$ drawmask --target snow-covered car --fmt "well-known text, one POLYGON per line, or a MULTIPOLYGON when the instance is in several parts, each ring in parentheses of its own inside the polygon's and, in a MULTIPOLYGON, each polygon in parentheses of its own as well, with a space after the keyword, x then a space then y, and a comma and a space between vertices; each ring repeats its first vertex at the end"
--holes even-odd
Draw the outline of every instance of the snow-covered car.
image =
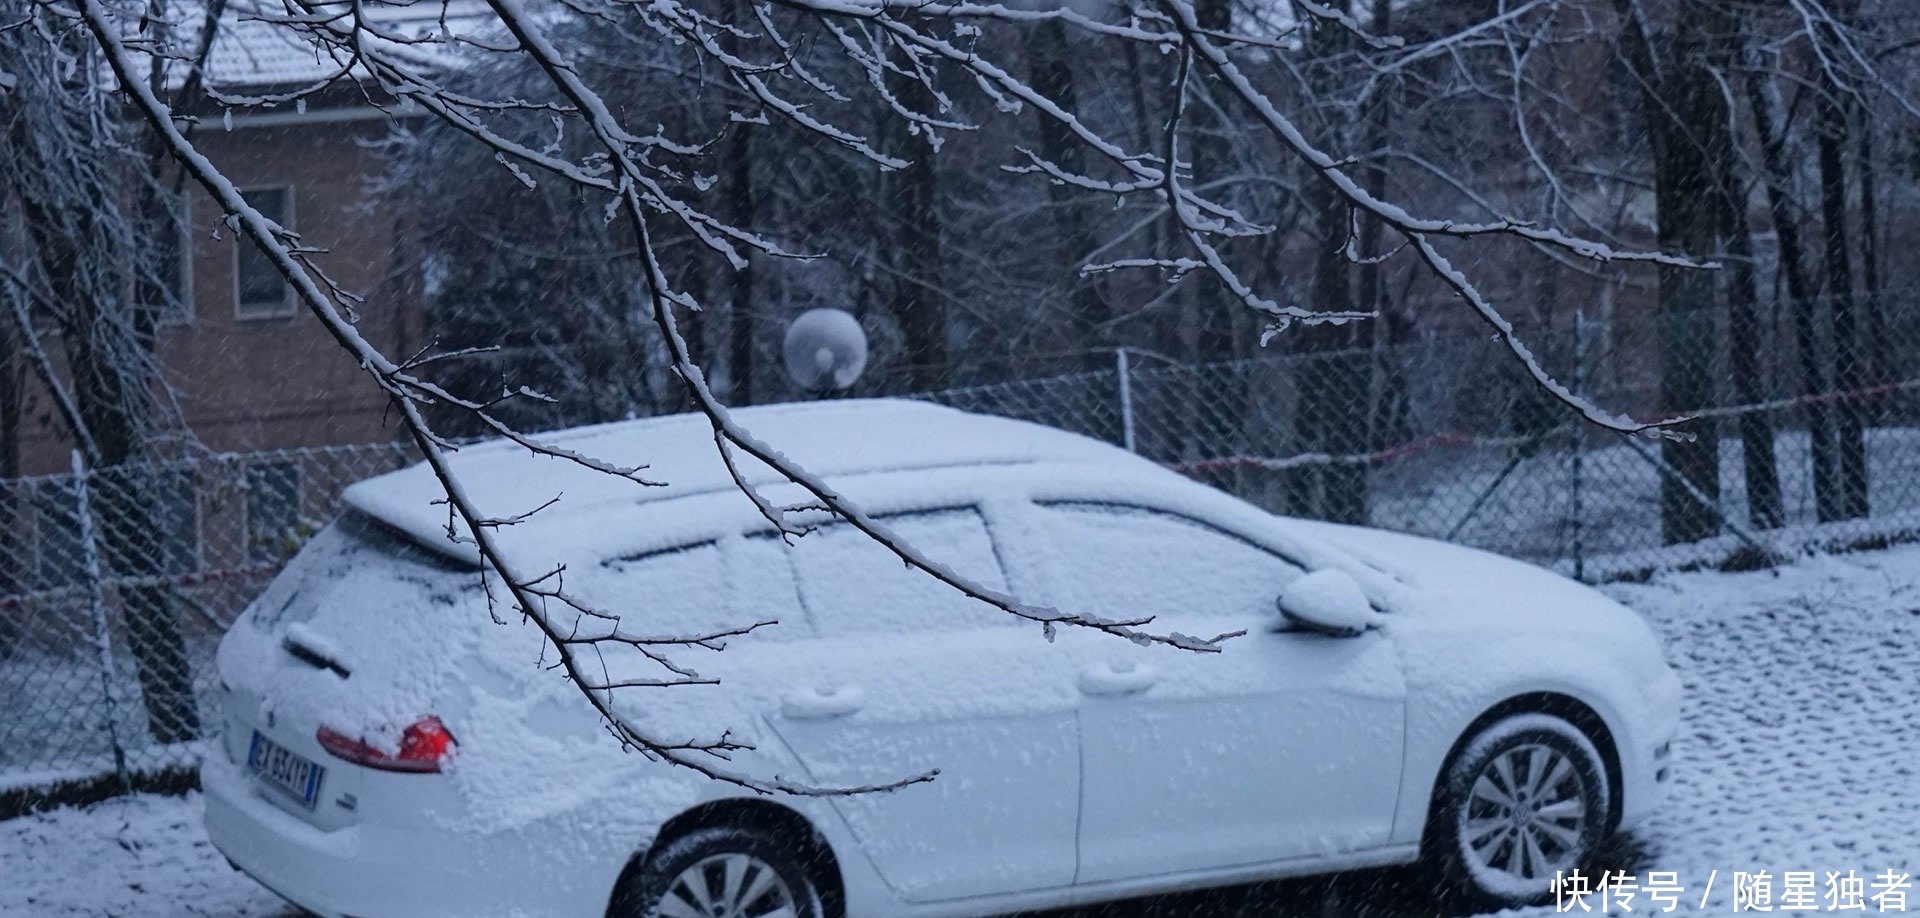
MULTIPOLYGON (((654 735, 742 742, 728 769, 831 786, 869 785, 938 769, 938 778, 892 792, 820 797, 758 794, 623 750, 554 665, 553 649, 489 597, 471 544, 453 539, 436 480, 420 465, 359 483, 344 495, 351 510, 308 544, 230 630, 218 653, 226 710, 223 738, 203 766, 208 833, 233 864, 294 903, 332 918, 475 918, 490 915, 851 918, 984 915, 1429 858, 1444 883, 1496 904, 1538 899, 1605 836, 1642 818, 1663 798, 1681 687, 1638 616, 1593 590, 1519 562, 1409 536, 1277 517, 1115 447, 1052 428, 906 401, 838 401, 739 410, 736 417, 929 555, 984 586, 1075 613, 1155 618, 1146 630, 1206 637, 1244 630, 1215 654, 1152 646, 1069 626, 1055 636, 909 568, 844 522, 784 541, 728 477, 703 418, 677 415, 574 430, 552 441, 611 462, 648 461, 648 488, 500 443, 463 448, 453 462, 468 490, 502 518, 559 500, 497 534, 527 569, 564 564, 566 587, 645 633, 684 634, 775 620, 717 651, 679 651, 678 660, 713 683, 615 692, 622 714, 654 735)), ((797 498, 765 466, 743 467, 777 505, 797 498)), ((608 654, 603 677, 616 682, 641 662, 608 654)))

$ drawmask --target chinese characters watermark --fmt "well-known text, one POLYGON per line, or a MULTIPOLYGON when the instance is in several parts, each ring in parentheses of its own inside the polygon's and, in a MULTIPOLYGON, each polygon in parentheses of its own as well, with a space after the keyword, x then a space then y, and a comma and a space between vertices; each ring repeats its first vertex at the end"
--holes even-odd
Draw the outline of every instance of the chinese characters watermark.
MULTIPOLYGON (((1903 914, 1907 909, 1906 895, 1912 887, 1912 875, 1889 868, 1877 875, 1859 876, 1856 870, 1824 872, 1824 882, 1817 871, 1752 872, 1734 871, 1728 885, 1733 911, 1797 913, 1827 911, 1854 911, 1903 914)), ((1605 872, 1595 879, 1577 870, 1556 874, 1551 887, 1558 912, 1580 911, 1624 914, 1675 911, 1683 902, 1704 910, 1712 901, 1719 870, 1711 871, 1695 902, 1674 871, 1649 871, 1643 879, 1625 872, 1605 872)))

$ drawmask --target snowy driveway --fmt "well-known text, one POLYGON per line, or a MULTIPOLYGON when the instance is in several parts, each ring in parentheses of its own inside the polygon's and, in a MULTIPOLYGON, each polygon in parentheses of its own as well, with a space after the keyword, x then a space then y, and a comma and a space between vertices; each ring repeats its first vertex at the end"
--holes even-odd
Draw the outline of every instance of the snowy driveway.
MULTIPOLYGON (((1826 872, 1854 870, 1868 895, 1882 873, 1920 874, 1920 570, 1920 545, 1883 551, 1808 560, 1775 572, 1676 575, 1608 591, 1646 613, 1662 634, 1688 691, 1673 799, 1638 835, 1647 853, 1634 867, 1643 883, 1648 870, 1673 871, 1682 890, 1675 914, 1731 914, 1734 873, 1768 872, 1775 906, 1779 905, 1786 871, 1817 871, 1816 910, 1825 911, 1826 872)), ((9 918, 99 918, 137 914, 145 918, 286 918, 296 913, 225 865, 199 828, 199 799, 141 796, 0 823, 0 917, 9 918)), ((1250 918, 1327 914, 1412 916, 1436 911, 1403 871, 1382 871, 1332 884, 1296 883, 1156 900, 1098 912, 1250 918)), ((1920 913, 1920 889, 1907 889, 1908 910, 1920 913)), ((1632 902, 1637 914, 1647 913, 1645 897, 1632 902)))

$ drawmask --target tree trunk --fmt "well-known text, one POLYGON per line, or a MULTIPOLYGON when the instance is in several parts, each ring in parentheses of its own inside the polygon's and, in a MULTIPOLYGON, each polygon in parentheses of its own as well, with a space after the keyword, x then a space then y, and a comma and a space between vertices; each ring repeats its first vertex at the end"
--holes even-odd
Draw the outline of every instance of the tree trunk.
MULTIPOLYGON (((22 361, 23 337, 8 314, 0 314, 0 597, 13 597, 22 592, 27 545, 22 537, 20 472, 23 434, 22 413, 26 375, 22 361)), ((24 620, 20 607, 0 607, 0 662, 10 658, 18 641, 20 622, 24 620)), ((0 302, 19 293, 15 289, 0 290, 0 302)))
POLYGON ((1865 379, 1855 312, 1849 247, 1844 152, 1848 131, 1844 105, 1834 95, 1839 88, 1829 87, 1818 103, 1818 153, 1822 211, 1825 233, 1824 262, 1833 338, 1835 382, 1841 395, 1835 400, 1835 434, 1838 477, 1834 518, 1849 519, 1868 515, 1868 478, 1864 442, 1863 405, 1859 394, 1865 379))
MULTIPOLYGON (((1246 426, 1251 409, 1247 367, 1230 363, 1241 351, 1235 330, 1247 327, 1240 313, 1242 305, 1211 277, 1197 277, 1188 282, 1194 313, 1193 357, 1197 363, 1210 364, 1194 379, 1195 425, 1190 449, 1202 457, 1230 456, 1245 450, 1246 426)), ((1227 134, 1234 126, 1220 119, 1211 106, 1189 99, 1184 112, 1192 170, 1186 186, 1191 189, 1225 176, 1229 171, 1233 150, 1227 134)), ((1194 11, 1199 27, 1224 33, 1232 31, 1233 9, 1230 0, 1195 0, 1194 11)), ((1235 491, 1242 473, 1232 468, 1223 467, 1200 477, 1222 490, 1235 491)), ((1219 77, 1203 68, 1188 89, 1196 97, 1213 96, 1219 77)), ((1204 193, 1224 198, 1229 190, 1222 187, 1204 193)))
MULTIPOLYGON (((732 273, 730 287, 729 322, 729 357, 730 403, 737 406, 753 404, 755 314, 753 252, 742 250, 749 263, 732 273)), ((729 161, 728 190, 727 194, 729 218, 736 227, 752 227, 756 211, 756 190, 753 183, 753 149, 751 129, 744 125, 736 125, 733 137, 733 151, 729 161)))
MULTIPOLYGON (((1900 379, 1891 328, 1887 324, 1879 255, 1879 225, 1877 209, 1877 171, 1874 160, 1874 133, 1872 120, 1868 112, 1860 110, 1858 163, 1862 220, 1860 248, 1864 294, 1864 324, 1868 345, 1868 383, 1874 386, 1886 386, 1900 379)), ((1866 400, 1870 423, 1885 425, 1894 423, 1899 398, 1891 391, 1866 400)))
MULTIPOLYGON (((1070 347, 1088 350, 1081 362, 1083 370, 1098 371, 1111 367, 1111 357, 1095 350, 1102 338, 1099 328, 1105 312, 1097 287, 1078 273, 1083 261, 1095 247, 1089 230, 1083 193, 1066 184, 1050 182, 1046 185, 1061 257, 1056 260, 1061 273, 1053 288, 1064 293, 1070 347)), ((1032 87, 1066 111, 1080 111, 1064 21, 1049 18, 1031 26, 1026 32, 1026 47, 1032 87)), ((1085 174, 1084 147, 1066 126, 1053 118, 1037 117, 1039 155, 1069 174, 1085 174)))
POLYGON ((1757 68, 1749 68, 1746 87, 1757 136, 1760 140, 1770 214, 1778 239, 1780 271, 1784 274, 1791 303, 1796 347, 1801 365, 1802 395, 1808 398, 1806 410, 1817 518, 1823 521, 1837 519, 1836 458, 1827 402, 1817 397, 1827 392, 1825 369, 1818 350, 1815 297, 1805 263, 1799 224, 1788 196, 1791 180, 1783 131, 1776 128, 1771 98, 1766 90, 1766 78, 1757 68))
MULTIPOLYGON (((1390 310, 1385 291, 1381 248, 1382 222, 1368 218, 1360 227, 1359 250, 1364 262, 1359 268, 1357 305, 1374 313, 1374 319, 1354 324, 1355 347, 1368 353, 1369 367, 1367 434, 1366 449, 1375 450, 1387 447, 1393 438, 1392 430, 1405 398, 1405 379, 1388 366, 1390 342, 1382 327, 1390 310)), ((1388 175, 1384 160, 1378 157, 1389 141, 1393 109, 1389 83, 1383 83, 1369 100, 1366 153, 1374 157, 1363 171, 1365 190, 1376 199, 1385 200, 1388 175)), ((1378 35, 1391 34, 1392 0, 1373 0, 1371 30, 1378 35)))
MULTIPOLYGON (((1231 359, 1235 353, 1233 332, 1236 304, 1229 304, 1213 284, 1195 284, 1192 293, 1199 299, 1195 325, 1194 354, 1199 362, 1231 359)), ((1229 160, 1229 148, 1224 134, 1229 126, 1219 122, 1209 106, 1189 102, 1184 113, 1189 130, 1192 165, 1191 186, 1221 175, 1229 160)), ((1195 0, 1194 11, 1197 23, 1201 28, 1222 33, 1230 32, 1232 27, 1232 8, 1229 0, 1195 0)), ((1204 69, 1200 77, 1190 85, 1190 92, 1207 96, 1218 77, 1204 69)))
MULTIPOLYGON (((1744 200, 1738 201, 1739 207, 1729 207, 1727 290, 1731 381, 1737 402, 1756 405, 1768 396, 1760 381, 1761 340, 1751 232, 1744 210, 1744 200)), ((1760 529, 1777 528, 1785 522, 1773 427, 1764 411, 1746 411, 1739 416, 1738 427, 1742 445, 1744 475, 1750 525, 1760 529)))
MULTIPOLYGON (((689 357, 697 366, 710 367, 713 350, 710 344, 709 309, 687 309, 675 305, 680 332, 687 345, 689 357)), ((713 302, 711 295, 712 280, 710 267, 703 259, 692 257, 687 259, 690 268, 681 282, 682 290, 695 302, 707 306, 713 302)), ((675 411, 697 411, 697 404, 691 392, 682 391, 673 399, 675 411)), ((593 352, 595 342, 587 342, 589 353, 593 352)))
MULTIPOLYGON (((1718 250, 1719 216, 1716 167, 1692 133, 1694 127, 1725 121, 1725 105, 1706 63, 1713 10, 1711 0, 1681 0, 1675 41, 1662 70, 1658 69, 1634 8, 1622 1, 1628 23, 1627 50, 1646 87, 1642 108, 1652 145, 1659 243, 1662 250, 1704 256, 1718 250)), ((1662 413, 1681 414, 1712 405, 1714 395, 1712 364, 1714 281, 1711 272, 1662 264, 1658 269, 1658 336, 1662 370, 1660 396, 1662 413)), ((1718 532, 1717 508, 1700 502, 1695 491, 1716 502, 1720 493, 1717 434, 1710 424, 1696 424, 1689 430, 1694 440, 1662 442, 1662 460, 1675 474, 1662 475, 1661 500, 1662 536, 1668 544, 1699 540, 1718 532)))
MULTIPOLYGON (((1722 119, 1701 126, 1709 154, 1720 164, 1718 197, 1720 231, 1728 252, 1726 276, 1730 375, 1735 400, 1743 404, 1757 404, 1768 396, 1761 382, 1761 340, 1758 307, 1759 298, 1745 188, 1738 177, 1738 160, 1729 120, 1722 119)), ((1782 526, 1784 515, 1772 425, 1766 413, 1748 410, 1738 417, 1749 524, 1761 530, 1782 526)), ((1721 73, 1730 72, 1745 36, 1737 19, 1730 21, 1723 17, 1709 51, 1709 66, 1721 73)))
MULTIPOLYGON (((185 742, 200 736, 200 720, 192 684, 192 670, 178 622, 177 601, 171 587, 163 584, 121 585, 117 590, 129 647, 136 660, 151 735, 158 744, 185 742)), ((152 465, 137 461, 95 469, 90 497, 105 562, 119 561, 118 570, 108 567, 108 574, 134 580, 166 578, 178 573, 166 563, 179 534, 171 528, 178 522, 168 518, 157 502, 166 489, 152 465)))
MULTIPOLYGON (((905 118, 889 118, 893 154, 909 161, 909 166, 893 173, 893 186, 903 268, 901 278, 895 283, 892 310, 905 340, 909 386, 915 391, 935 391, 951 386, 945 305, 941 295, 941 226, 938 197, 938 176, 936 156, 926 128, 910 132, 905 118)), ((916 79, 889 72, 889 89, 907 108, 924 113, 935 110, 930 91, 916 79)))
MULTIPOLYGON (((1373 406, 1370 397, 1370 350, 1357 346, 1355 323, 1298 326, 1286 332, 1295 345, 1295 433, 1304 451, 1349 458, 1366 451, 1373 406)), ((1355 304, 1353 285, 1355 268, 1343 247, 1351 228, 1349 204, 1327 178, 1308 172, 1303 190, 1311 217, 1314 257, 1309 297, 1314 311, 1353 311, 1355 304)), ((1291 512, 1339 522, 1365 523, 1370 469, 1359 462, 1337 461, 1298 467, 1289 478, 1287 500, 1291 512)), ((1314 98, 1326 98, 1351 75, 1344 59, 1353 46, 1351 34, 1341 28, 1311 30, 1306 41, 1306 81, 1314 98)), ((1366 137, 1377 137, 1382 125, 1377 108, 1368 111, 1366 137)), ((1345 134, 1336 115, 1326 118, 1329 135, 1345 134)), ((1384 177, 1362 172, 1362 181, 1384 181, 1384 177)), ((1377 274, 1367 296, 1379 297, 1377 274)))
MULTIPOLYGON (((38 194, 40 186, 22 182, 20 194, 24 221, 36 257, 54 295, 69 306, 61 327, 75 402, 97 452, 89 464, 121 487, 106 487, 95 503, 102 550, 112 576, 147 582, 117 589, 129 647, 135 658, 152 738, 162 744, 191 740, 199 735, 199 719, 184 642, 179 631, 172 588, 154 582, 166 575, 163 552, 155 550, 173 536, 155 505, 160 493, 146 479, 143 430, 152 417, 154 391, 145 369, 153 352, 152 310, 130 306, 123 299, 135 287, 124 266, 92 263, 79 246, 115 237, 102 222, 113 218, 101 211, 123 191, 104 178, 118 163, 85 163, 40 163, 38 168, 73 171, 75 181, 99 183, 95 199, 82 201, 38 194)), ((136 205, 134 214, 151 212, 136 205)))
MULTIPOLYGON (((1354 349, 1350 325, 1305 325, 1288 332, 1297 337, 1302 355, 1297 362, 1296 423, 1299 436, 1308 450, 1345 458, 1366 451, 1367 435, 1368 352, 1354 349)), ((1327 181, 1315 180, 1309 191, 1316 214, 1316 226, 1321 241, 1316 254, 1311 295, 1317 311, 1352 311, 1351 266, 1340 245, 1348 229, 1348 204, 1327 181)), ((1295 472, 1288 506, 1313 517, 1344 523, 1364 523, 1367 518, 1368 466, 1354 461, 1304 466, 1295 472)))

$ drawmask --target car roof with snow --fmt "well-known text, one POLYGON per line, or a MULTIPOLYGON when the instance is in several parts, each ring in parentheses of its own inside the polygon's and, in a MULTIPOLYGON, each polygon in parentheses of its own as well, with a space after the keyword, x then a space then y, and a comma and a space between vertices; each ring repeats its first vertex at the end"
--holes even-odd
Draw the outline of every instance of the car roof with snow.
MULTIPOLYGON (((1006 418, 968 413, 927 402, 899 399, 845 399, 741 408, 730 413, 736 425, 816 475, 835 481, 880 473, 987 466, 1050 464, 1097 465, 1111 470, 1165 475, 1162 467, 1104 442, 1058 429, 1006 418)), ((559 499, 536 515, 547 528, 567 519, 602 516, 610 510, 735 490, 735 484, 719 454, 708 418, 700 414, 681 414, 582 427, 534 437, 538 442, 623 467, 644 466, 640 476, 658 485, 642 485, 499 439, 465 447, 451 454, 451 468, 484 512, 508 518, 559 499)), ((447 512, 439 485, 424 462, 352 485, 343 496, 348 505, 435 547, 446 542, 447 512)), ((734 458, 746 480, 764 486, 784 482, 784 477, 757 459, 735 450, 734 458)))
MULTIPOLYGON (((1301 527, 1118 447, 1058 428, 903 399, 845 399, 744 408, 730 412, 735 424, 822 479, 870 515, 1003 501, 1123 503, 1155 508, 1225 527, 1309 569, 1336 567, 1357 575, 1371 595, 1382 596, 1392 578, 1309 527, 1301 527)), ((704 414, 682 414, 576 428, 539 436, 539 442, 621 466, 647 465, 642 475, 658 485, 643 485, 501 440, 466 446, 449 456, 454 473, 483 513, 501 519, 539 510, 523 522, 495 529, 495 536, 527 570, 630 556, 770 527, 757 508, 737 491, 704 414)), ((417 544, 470 566, 479 560, 470 540, 448 538, 449 515, 440 485, 424 462, 352 485, 342 496, 350 507, 393 528, 417 544)), ((770 467, 736 450, 739 472, 775 506, 809 503, 807 495, 770 467)))

